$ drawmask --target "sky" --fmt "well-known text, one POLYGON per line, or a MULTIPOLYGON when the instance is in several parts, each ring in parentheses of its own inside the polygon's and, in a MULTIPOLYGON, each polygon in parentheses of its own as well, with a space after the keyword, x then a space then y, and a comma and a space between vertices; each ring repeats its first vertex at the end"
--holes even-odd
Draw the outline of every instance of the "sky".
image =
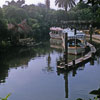
MULTIPOLYGON (((26 4, 32 4, 45 3, 45 0, 25 0, 26 4)), ((55 7, 55 0, 50 0, 50 7, 56 9, 58 9, 56 5, 55 7)), ((11 1, 13 0, 0 0, 0 6, 1 8, 4 3, 5 5, 5 1, 11 1)), ((18 1, 19 0, 15 0, 13 1, 18 1)))

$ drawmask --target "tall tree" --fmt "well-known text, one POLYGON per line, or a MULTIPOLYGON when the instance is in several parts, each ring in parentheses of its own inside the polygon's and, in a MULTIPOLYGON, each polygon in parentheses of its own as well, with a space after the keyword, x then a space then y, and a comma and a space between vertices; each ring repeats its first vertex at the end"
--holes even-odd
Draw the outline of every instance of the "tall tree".
POLYGON ((3 5, 6 6, 13 6, 22 7, 23 4, 25 4, 25 0, 19 0, 15 2, 16 1, 12 0, 10 3, 10 1, 6 1, 7 5, 3 5))
POLYGON ((5 17, 8 21, 10 23, 19 23, 25 19, 27 19, 28 16, 26 12, 23 8, 19 8, 15 6, 9 6, 5 8, 4 9, 5 17))
POLYGON ((68 9, 73 7, 77 4, 75 4, 75 0, 55 0, 55 5, 58 5, 58 7, 61 7, 65 9, 65 11, 68 11, 68 9))
POLYGON ((50 0, 46 0, 45 2, 47 9, 50 9, 50 0))

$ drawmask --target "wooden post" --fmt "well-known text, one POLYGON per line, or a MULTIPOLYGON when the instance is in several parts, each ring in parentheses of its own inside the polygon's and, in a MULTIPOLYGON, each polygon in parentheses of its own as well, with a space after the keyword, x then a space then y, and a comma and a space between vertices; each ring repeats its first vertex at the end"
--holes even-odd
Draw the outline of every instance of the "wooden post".
POLYGON ((94 59, 91 59, 90 61, 90 65, 94 65, 94 59))
POLYGON ((76 73, 77 75, 76 69, 73 69, 73 71, 72 76, 75 77, 76 73))
POLYGON ((60 65, 60 61, 57 61, 57 66, 59 66, 60 65))
POLYGON ((76 35, 77 34, 76 29, 75 27, 74 34, 76 35))
POLYGON ((95 56, 95 53, 92 53, 92 57, 94 60, 95 56))
MULTIPOLYGON (((65 34, 65 65, 69 64, 68 63, 68 36, 66 32, 65 34)), ((66 65, 65 67, 67 67, 66 65)))
POLYGON ((73 67, 75 67, 75 60, 73 60, 73 67))

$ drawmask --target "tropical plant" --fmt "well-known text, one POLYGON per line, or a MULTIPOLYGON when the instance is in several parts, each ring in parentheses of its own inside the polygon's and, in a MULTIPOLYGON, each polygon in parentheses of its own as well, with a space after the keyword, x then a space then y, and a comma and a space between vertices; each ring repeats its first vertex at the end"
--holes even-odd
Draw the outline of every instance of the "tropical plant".
MULTIPOLYGON (((41 40, 48 40, 49 38, 49 31, 50 27, 54 26, 57 27, 59 26, 60 27, 64 25, 60 22, 74 20, 84 20, 86 21, 91 20, 95 18, 96 20, 100 22, 100 7, 97 5, 93 6, 89 5, 85 2, 83 2, 77 3, 77 5, 75 6, 76 3, 74 3, 78 0, 55 0, 55 4, 59 6, 59 7, 63 7, 65 9, 58 10, 50 9, 50 0, 45 0, 45 4, 38 3, 40 4, 36 5, 33 4, 29 5, 23 5, 25 1, 23 0, 19 0, 15 2, 16 1, 12 0, 12 1, 7 3, 9 4, 2 7, 4 8, 0 8, 0 42, 1 44, 3 40, 4 41, 3 43, 8 39, 10 42, 11 44, 11 39, 10 37, 14 38, 12 40, 15 40, 15 37, 16 39, 19 33, 17 32, 15 32, 16 34, 14 35, 14 32, 12 32, 11 30, 7 36, 7 25, 9 30, 9 25, 13 26, 17 26, 20 25, 23 20, 26 20, 27 25, 32 29, 32 31, 28 33, 27 37, 33 38, 38 41, 41 40), (67 13, 65 11, 66 9, 67 13), (95 12, 92 11, 96 10, 95 11, 95 12), (30 35, 31 33, 31 37, 30 35)), ((23 28, 22 26, 21 28, 15 27, 16 29, 18 28, 19 30, 23 28)), ((18 37, 23 38, 23 34, 20 36, 18 37)), ((22 32, 24 33, 26 32, 22 32)))
POLYGON ((13 0, 10 2, 11 1, 6 1, 7 5, 4 6, 13 6, 22 7, 22 6, 25 2, 25 0, 19 0, 16 2, 13 0))
POLYGON ((27 18, 28 15, 27 14, 24 9, 16 7, 17 6, 9 6, 5 8, 4 7, 5 18, 11 23, 19 23, 23 20, 27 18))
POLYGON ((0 44, 3 40, 7 40, 8 37, 7 32, 7 27, 6 20, 4 19, 0 19, 0 44))
POLYGON ((100 24, 100 8, 96 11, 97 19, 96 19, 100 24))
POLYGON ((45 2, 47 9, 50 9, 50 0, 46 0, 45 2))
POLYGON ((9 94, 4 98, 0 98, 2 100, 7 100, 8 98, 11 94, 9 94))
POLYGON ((0 8, 0 19, 4 17, 2 8, 0 8))
POLYGON ((58 7, 61 7, 65 9, 65 11, 69 11, 67 10, 75 6, 76 4, 75 5, 75 0, 55 0, 55 5, 58 5, 58 7))

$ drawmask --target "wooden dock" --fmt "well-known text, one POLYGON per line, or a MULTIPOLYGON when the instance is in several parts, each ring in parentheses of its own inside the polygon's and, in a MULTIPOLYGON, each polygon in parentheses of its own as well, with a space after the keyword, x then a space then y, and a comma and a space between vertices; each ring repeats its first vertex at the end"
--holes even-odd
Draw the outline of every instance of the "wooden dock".
POLYGON ((96 49, 92 44, 88 43, 87 42, 87 46, 91 47, 90 48, 90 51, 85 55, 81 57, 80 58, 75 60, 74 62, 72 61, 67 64, 68 65, 64 64, 64 62, 59 63, 59 65, 57 65, 57 68, 60 69, 68 70, 72 69, 81 64, 85 62, 91 58, 92 58, 95 53, 96 53, 96 49))
MULTIPOLYGON (((100 35, 94 35, 96 34, 92 35, 92 41, 98 43, 100 43, 100 35)), ((87 40, 90 40, 90 35, 87 34, 86 37, 87 40)))

